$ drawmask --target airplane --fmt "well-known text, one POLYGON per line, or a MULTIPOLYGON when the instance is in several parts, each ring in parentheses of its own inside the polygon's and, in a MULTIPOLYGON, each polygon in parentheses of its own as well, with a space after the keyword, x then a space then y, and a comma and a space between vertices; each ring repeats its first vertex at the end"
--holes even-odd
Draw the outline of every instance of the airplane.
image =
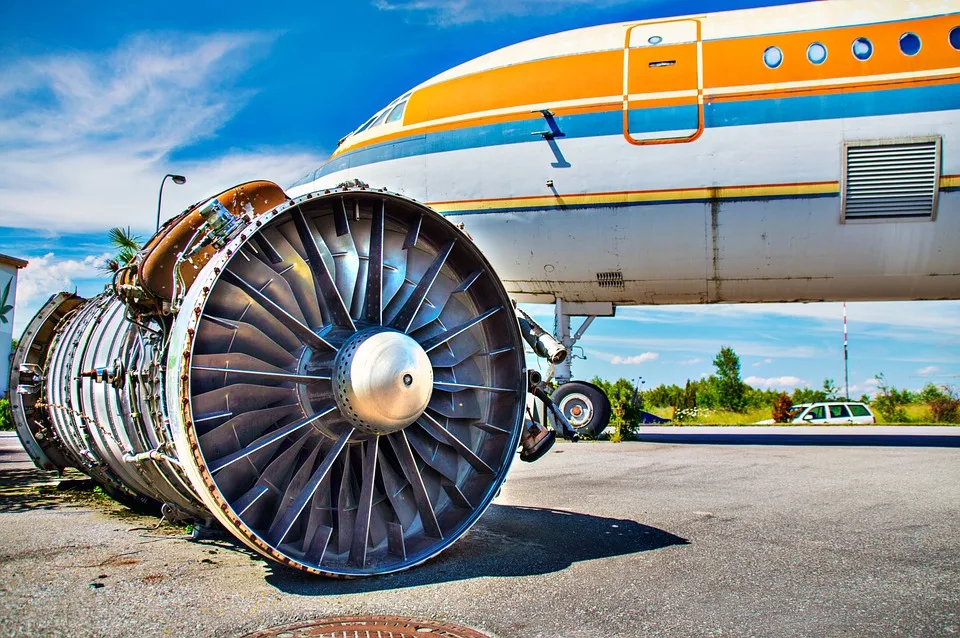
MULTIPOLYGON (((868 2, 837 0, 594 27, 546 36, 495 51, 427 80, 381 109, 341 142, 331 158, 288 191, 293 196, 355 179, 394 190, 424 203, 464 227, 490 261, 514 300, 554 304, 559 340, 569 353, 594 316, 613 316, 618 305, 941 299, 960 297, 960 149, 960 26, 957 1, 868 2), (588 316, 582 328, 572 333, 570 318, 588 316)), ((578 428, 595 434, 605 428, 610 411, 601 392, 589 384, 572 383, 569 355, 554 371, 565 414, 578 428)))
POLYGON ((299 570, 330 576, 365 576, 407 569, 438 554, 468 531, 497 495, 518 449, 526 462, 542 456, 556 437, 544 414, 567 439, 605 427, 610 405, 596 388, 572 379, 569 352, 596 316, 612 316, 621 305, 959 298, 960 285, 960 1, 875 2, 835 0, 590 27, 516 44, 453 68, 401 95, 344 138, 328 161, 286 190, 266 181, 244 183, 191 207, 165 224, 130 264, 119 266, 110 288, 88 301, 66 292, 53 296, 29 324, 13 357, 14 423, 27 452, 42 469, 80 468, 117 497, 164 504, 165 516, 220 523, 255 552, 299 570), (525 346, 552 362, 559 386, 549 397, 541 377, 525 367, 525 346), (513 306, 522 303, 555 303, 556 336, 513 306), (572 316, 588 318, 573 333, 572 316))

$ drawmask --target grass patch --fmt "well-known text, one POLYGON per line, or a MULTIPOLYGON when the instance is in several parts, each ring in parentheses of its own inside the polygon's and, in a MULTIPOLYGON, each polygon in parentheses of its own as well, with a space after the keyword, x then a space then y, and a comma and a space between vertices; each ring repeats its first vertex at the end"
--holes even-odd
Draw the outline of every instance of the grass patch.
MULTIPOLYGON (((752 424, 758 421, 771 418, 771 408, 755 408, 741 413, 720 409, 701 410, 696 417, 673 423, 669 425, 745 425, 752 424)), ((651 408, 650 412, 660 417, 669 419, 673 418, 673 408, 651 408)))
MULTIPOLYGON (((752 425, 760 421, 770 419, 773 411, 769 408, 756 408, 740 413, 720 409, 708 410, 694 418, 664 425, 727 425, 731 426, 752 425)), ((886 422, 881 415, 874 410, 874 414, 878 425, 926 425, 955 426, 959 424, 939 423, 933 423, 930 407, 925 404, 921 403, 913 403, 905 406, 907 420, 902 422, 886 422)), ((673 418, 673 410, 670 406, 665 408, 649 408, 648 411, 660 417, 669 419, 673 418)))

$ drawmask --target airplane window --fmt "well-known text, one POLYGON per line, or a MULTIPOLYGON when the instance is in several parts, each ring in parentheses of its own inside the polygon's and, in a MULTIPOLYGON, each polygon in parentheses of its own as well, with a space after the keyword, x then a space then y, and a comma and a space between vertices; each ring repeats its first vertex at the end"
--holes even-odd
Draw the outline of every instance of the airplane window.
POLYGON ((378 126, 382 124, 386 118, 389 113, 389 109, 385 109, 376 119, 370 126, 369 128, 373 128, 378 126))
POLYGON ((370 118, 362 125, 356 130, 354 134, 357 134, 362 132, 369 128, 377 118, 378 114, 373 114, 375 115, 370 118))
POLYGON ((865 61, 871 58, 873 53, 873 46, 870 40, 866 38, 859 38, 854 41, 852 49, 854 55, 858 60, 865 61))
POLYGON ((950 31, 949 38, 950 43, 952 47, 956 50, 960 50, 960 26, 954 28, 950 31))
POLYGON ((921 49, 922 43, 920 37, 913 33, 908 33, 901 35, 899 42, 901 51, 908 56, 915 56, 921 49))
POLYGON ((781 65, 783 60, 783 55, 781 50, 777 46, 773 46, 766 49, 763 55, 763 59, 765 64, 768 68, 775 69, 781 65))
POLYGON ((818 65, 823 63, 827 57, 827 49, 823 44, 816 42, 808 46, 807 54, 808 60, 812 63, 818 65))
POLYGON ((390 113, 386 120, 386 123, 389 123, 397 121, 401 119, 403 115, 407 102, 406 100, 399 103, 390 113))

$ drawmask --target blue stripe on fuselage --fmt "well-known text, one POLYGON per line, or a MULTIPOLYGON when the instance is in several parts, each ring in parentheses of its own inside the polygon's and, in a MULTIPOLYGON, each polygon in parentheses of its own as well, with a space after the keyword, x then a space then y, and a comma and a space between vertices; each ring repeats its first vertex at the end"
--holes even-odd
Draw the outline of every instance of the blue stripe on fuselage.
MULTIPOLYGON (((705 128, 712 128, 942 111, 960 108, 960 83, 933 86, 728 102, 706 103, 704 107, 705 128)), ((314 173, 314 179, 346 169, 384 161, 441 152, 528 142, 537 134, 550 128, 544 119, 532 119, 463 128, 456 130, 416 135, 348 152, 328 162, 314 173)), ((696 127, 696 110, 693 105, 631 110, 629 118, 631 133, 685 130, 696 127)), ((557 139, 607 136, 622 134, 622 111, 557 116, 554 121, 562 134, 557 139)))

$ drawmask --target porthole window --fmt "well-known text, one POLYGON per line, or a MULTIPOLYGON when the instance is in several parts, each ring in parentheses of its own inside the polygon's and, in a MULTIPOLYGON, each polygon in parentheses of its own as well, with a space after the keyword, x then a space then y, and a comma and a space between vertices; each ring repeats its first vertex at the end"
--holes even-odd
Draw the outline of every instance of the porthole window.
POLYGON ((775 69, 781 65, 783 60, 783 55, 781 50, 777 46, 773 46, 766 49, 763 55, 763 61, 768 68, 775 69))
POLYGON ((913 33, 908 33, 901 35, 899 42, 900 48, 903 53, 908 56, 912 56, 917 55, 921 49, 922 44, 919 36, 913 33))
POLYGON ((872 56, 873 52, 873 46, 870 40, 866 38, 859 38, 853 42, 852 51, 855 58, 861 61, 869 60, 872 56))
POLYGON ((952 47, 956 50, 960 50, 960 26, 953 28, 950 32, 949 37, 949 41, 952 47))
POLYGON ((825 46, 819 42, 815 42, 810 45, 807 50, 807 57, 810 62, 816 65, 822 64, 827 59, 827 50, 825 46))

